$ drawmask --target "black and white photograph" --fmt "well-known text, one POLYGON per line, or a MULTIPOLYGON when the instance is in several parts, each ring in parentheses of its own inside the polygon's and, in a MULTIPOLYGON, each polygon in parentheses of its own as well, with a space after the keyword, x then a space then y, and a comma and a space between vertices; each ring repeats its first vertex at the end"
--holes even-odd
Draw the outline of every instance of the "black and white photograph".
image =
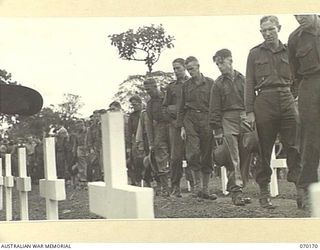
POLYGON ((176 219, 288 219, 315 218, 320 216, 320 186, 318 182, 320 149, 320 15, 312 13, 268 14, 253 15, 126 17, 0 17, 0 218, 2 222, 105 220, 161 220, 176 219))

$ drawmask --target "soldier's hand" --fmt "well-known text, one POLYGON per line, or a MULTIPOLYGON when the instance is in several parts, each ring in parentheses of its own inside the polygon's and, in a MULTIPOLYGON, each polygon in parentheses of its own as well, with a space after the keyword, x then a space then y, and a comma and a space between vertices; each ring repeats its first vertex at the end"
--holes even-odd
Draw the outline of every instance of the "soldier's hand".
POLYGON ((186 140, 186 132, 184 127, 181 127, 181 138, 184 140, 186 140))
POLYGON ((150 145, 149 148, 150 153, 152 151, 154 151, 155 147, 154 145, 150 145))
POLYGON ((223 142, 223 133, 219 133, 219 134, 214 135, 214 137, 218 145, 221 145, 223 142))
POLYGON ((255 117, 254 112, 250 112, 247 114, 247 118, 248 124, 249 122, 252 127, 253 127, 253 126, 255 122, 255 117))

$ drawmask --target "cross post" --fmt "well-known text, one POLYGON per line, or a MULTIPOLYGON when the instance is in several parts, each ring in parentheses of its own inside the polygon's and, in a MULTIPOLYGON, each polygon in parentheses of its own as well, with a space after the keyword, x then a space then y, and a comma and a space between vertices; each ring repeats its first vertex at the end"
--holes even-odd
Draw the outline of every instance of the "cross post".
POLYGON ((124 131, 124 118, 122 112, 109 112, 106 114, 102 115, 102 147, 104 174, 104 182, 93 182, 89 183, 89 203, 90 211, 106 218, 115 219, 154 218, 153 199, 153 188, 137 187, 128 185, 128 180, 126 166, 124 131))

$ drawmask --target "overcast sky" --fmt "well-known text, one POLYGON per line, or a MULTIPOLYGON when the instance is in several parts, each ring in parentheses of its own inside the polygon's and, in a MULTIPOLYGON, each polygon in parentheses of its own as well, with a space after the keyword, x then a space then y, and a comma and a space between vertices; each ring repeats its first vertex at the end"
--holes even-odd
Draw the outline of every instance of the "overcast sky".
MULTIPOLYGON (((141 26, 153 24, 158 25, 162 23, 166 33, 175 37, 174 48, 165 50, 153 70, 172 72, 171 64, 172 60, 178 57, 196 56, 200 62, 200 69, 204 75, 216 79, 219 75, 217 68, 212 61, 212 55, 221 48, 228 48, 233 52, 234 68, 245 74, 245 68, 247 56, 250 49, 263 41, 259 29, 259 21, 262 16, 249 16, 183 17, 123 18, 94 18, 90 17, 76 18, 0 18, 0 68, 12 73, 13 79, 24 85, 38 90, 44 98, 44 106, 61 103, 63 93, 73 93, 81 96, 85 105, 80 111, 83 117, 88 117, 94 109, 107 108, 118 88, 118 85, 130 75, 146 73, 147 69, 143 62, 126 61, 119 58, 116 47, 111 46, 108 35, 126 31, 130 28, 136 29, 141 26)), ((293 15, 278 15, 282 28, 279 38, 286 43, 289 35, 298 25, 293 15)))

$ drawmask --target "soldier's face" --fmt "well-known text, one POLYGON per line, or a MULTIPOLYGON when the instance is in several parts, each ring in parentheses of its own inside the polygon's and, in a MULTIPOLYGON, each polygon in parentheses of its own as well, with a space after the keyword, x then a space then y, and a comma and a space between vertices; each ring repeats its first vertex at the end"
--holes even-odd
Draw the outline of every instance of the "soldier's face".
POLYGON ((305 29, 309 28, 313 26, 315 22, 315 15, 295 15, 295 17, 298 22, 303 29, 305 29))
POLYGON ((270 44, 275 43, 278 41, 278 37, 279 27, 274 23, 269 20, 263 23, 262 23, 260 27, 261 29, 260 31, 266 43, 270 44))
POLYGON ((156 94, 157 90, 157 86, 152 84, 146 84, 148 85, 144 85, 144 89, 148 95, 152 97, 153 96, 156 94))
POLYGON ((228 57, 223 59, 217 60, 216 64, 219 69, 219 70, 222 74, 231 73, 232 69, 232 57, 228 57))
POLYGON ((182 65, 178 63, 174 63, 172 64, 175 75, 176 75, 177 79, 180 79, 184 77, 186 73, 185 71, 185 67, 182 65))
POLYGON ((193 61, 189 62, 186 66, 187 70, 189 73, 191 77, 195 77, 199 75, 200 74, 199 65, 196 61, 193 61))
POLYGON ((132 107, 134 111, 141 110, 142 108, 142 104, 141 103, 136 101, 132 101, 131 103, 131 107, 132 107))

